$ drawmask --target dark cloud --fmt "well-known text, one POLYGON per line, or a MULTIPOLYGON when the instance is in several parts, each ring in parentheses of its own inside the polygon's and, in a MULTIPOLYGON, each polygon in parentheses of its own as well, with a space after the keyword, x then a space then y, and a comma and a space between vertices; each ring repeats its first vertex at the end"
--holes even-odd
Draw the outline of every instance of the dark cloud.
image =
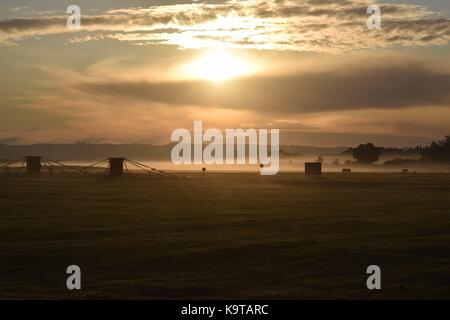
POLYGON ((80 84, 79 90, 95 95, 103 95, 120 99, 131 99, 177 105, 185 105, 237 109, 246 109, 276 113, 294 113, 377 108, 405 108, 419 106, 450 106, 450 73, 437 71, 422 64, 413 62, 396 64, 388 63, 366 66, 354 66, 334 71, 274 77, 253 77, 232 80, 228 83, 216 84, 206 81, 193 81, 158 83, 140 82, 93 82, 80 84))

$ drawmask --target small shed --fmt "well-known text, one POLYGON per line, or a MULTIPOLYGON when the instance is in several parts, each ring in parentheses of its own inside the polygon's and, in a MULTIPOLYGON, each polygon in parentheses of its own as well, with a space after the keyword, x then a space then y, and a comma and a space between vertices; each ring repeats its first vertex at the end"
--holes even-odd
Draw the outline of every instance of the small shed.
POLYGON ((124 164, 125 158, 109 158, 109 175, 112 176, 122 176, 124 173, 124 164))
POLYGON ((305 165, 305 174, 308 175, 321 175, 322 173, 322 163, 320 162, 306 162, 305 165))
POLYGON ((26 166, 26 170, 27 174, 40 174, 41 172, 42 165, 41 164, 42 157, 38 156, 28 156, 26 157, 25 158, 26 166))
POLYGON ((344 173, 350 173, 353 171, 349 168, 343 168, 342 171, 344 173))

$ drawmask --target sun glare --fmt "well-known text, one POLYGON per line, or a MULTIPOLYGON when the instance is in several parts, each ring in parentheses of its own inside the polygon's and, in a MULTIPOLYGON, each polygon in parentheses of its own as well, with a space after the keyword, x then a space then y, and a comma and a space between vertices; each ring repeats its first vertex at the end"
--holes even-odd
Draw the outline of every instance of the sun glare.
POLYGON ((198 78, 218 82, 227 80, 247 74, 251 71, 250 65, 245 62, 236 56, 224 50, 216 50, 208 52, 189 65, 188 73, 198 78))

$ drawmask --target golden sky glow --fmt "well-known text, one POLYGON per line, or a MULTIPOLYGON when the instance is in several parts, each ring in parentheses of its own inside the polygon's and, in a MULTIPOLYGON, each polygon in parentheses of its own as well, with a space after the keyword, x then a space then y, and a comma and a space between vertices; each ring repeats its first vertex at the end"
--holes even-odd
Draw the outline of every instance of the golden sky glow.
POLYGON ((374 0, 251 0, 245 1, 113 0, 78 0, 82 13, 82 30, 67 31, 66 2, 51 0, 22 0, 19 8, 16 0, 2 0, 0 6, 0 143, 67 142, 79 141, 167 143, 172 129, 191 126, 194 120, 204 120, 205 126, 220 128, 277 126, 281 129, 281 142, 291 143, 332 145, 372 141, 384 145, 424 144, 449 133, 450 107, 450 4, 447 0, 378 0, 383 14, 381 30, 369 31, 366 26, 367 8, 374 0))
POLYGON ((238 56, 224 49, 211 49, 213 50, 208 50, 193 61, 185 65, 184 71, 188 78, 196 78, 219 82, 230 79, 251 74, 255 70, 251 62, 238 57, 238 56))

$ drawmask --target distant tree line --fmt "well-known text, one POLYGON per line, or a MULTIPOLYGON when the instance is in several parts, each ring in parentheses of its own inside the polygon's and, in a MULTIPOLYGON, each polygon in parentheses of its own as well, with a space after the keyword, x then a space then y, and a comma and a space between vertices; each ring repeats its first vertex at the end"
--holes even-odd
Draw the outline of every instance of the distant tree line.
POLYGON ((367 144, 362 144, 352 150, 353 158, 356 159, 359 163, 366 164, 371 164, 379 160, 379 159, 381 155, 382 148, 376 147, 371 143, 365 143, 367 144))
POLYGON ((429 161, 442 162, 446 162, 450 161, 450 136, 446 136, 444 139, 432 142, 430 146, 428 147, 423 148, 421 153, 423 159, 429 161))
MULTIPOLYGON (((450 136, 446 136, 444 139, 432 142, 430 146, 426 147, 418 147, 411 149, 404 150, 407 152, 411 151, 420 152, 423 160, 427 161, 440 162, 450 162, 450 136)), ((367 143, 365 144, 361 144, 355 148, 351 148, 344 153, 351 153, 353 157, 358 163, 365 164, 372 164, 377 161, 378 161, 382 153, 388 153, 395 149, 386 149, 381 147, 377 147, 372 143, 367 143)))

